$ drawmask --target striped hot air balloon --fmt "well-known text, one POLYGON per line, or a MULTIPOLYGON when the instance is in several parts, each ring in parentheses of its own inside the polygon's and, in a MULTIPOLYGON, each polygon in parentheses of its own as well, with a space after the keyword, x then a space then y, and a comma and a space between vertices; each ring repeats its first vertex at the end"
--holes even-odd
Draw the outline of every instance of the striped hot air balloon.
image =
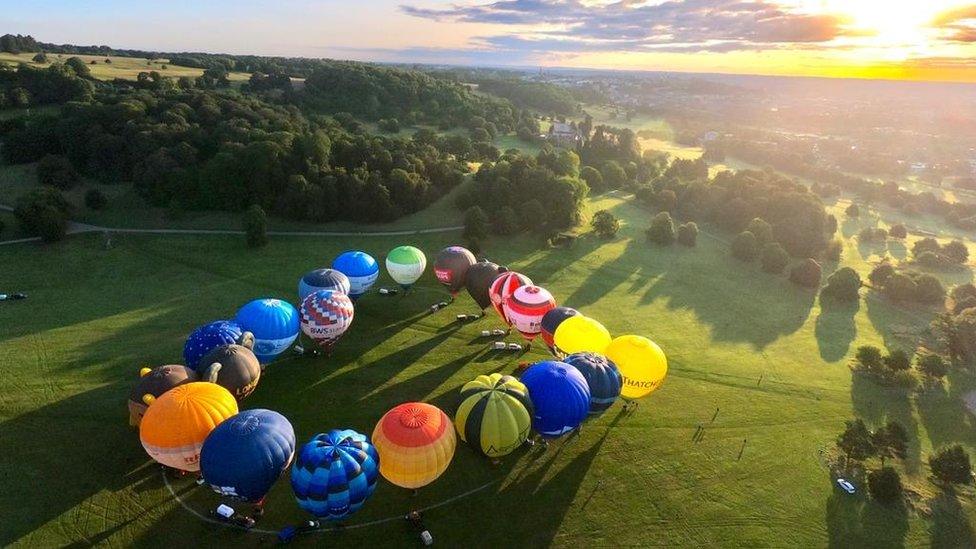
POLYGON ((590 390, 590 406, 589 411, 590 415, 597 415, 608 409, 616 400, 620 396, 622 387, 622 377, 616 365, 604 356, 598 354, 585 352, 570 355, 562 360, 577 369, 584 377, 590 390))
POLYGON ((454 454, 456 443, 456 436, 450 420, 444 412, 431 404, 413 402, 399 405, 387 412, 376 425, 371 438, 380 456, 380 472, 388 481, 405 488, 414 489, 422 487, 436 480, 448 467, 454 454))
POLYGON ((527 341, 531 342, 542 330, 542 319, 546 313, 555 308, 555 300, 549 292, 542 287, 531 285, 520 287, 504 302, 503 306, 506 316, 510 321, 512 326, 516 328, 527 341))
POLYGON ((569 318, 580 314, 577 310, 567 307, 556 307, 545 314, 541 322, 541 330, 540 335, 552 354, 558 358, 561 356, 561 351, 557 348, 554 338, 556 330, 563 322, 569 318))
POLYGON ((328 352, 351 325, 354 317, 354 307, 350 298, 344 294, 330 290, 320 290, 306 297, 301 306, 300 314, 302 331, 328 352))
POLYGON ((530 278, 522 274, 512 271, 506 271, 498 275, 489 287, 489 295, 491 303, 502 320, 511 326, 511 322, 504 311, 504 302, 520 287, 534 284, 530 278))
POLYGON ((327 433, 319 433, 301 448, 291 471, 291 484, 299 507, 317 517, 332 520, 341 520, 358 511, 375 490, 379 468, 379 453, 364 435, 352 430, 332 430, 327 433))
POLYGON ((159 463, 177 469, 193 472, 199 471, 200 452, 206 438, 214 428, 239 412, 237 402, 228 390, 210 382, 190 382, 170 390, 151 402, 140 424, 140 439, 147 453, 159 463))
POLYGON ((525 442, 531 429, 532 405, 527 388, 514 377, 497 373, 489 375, 480 375, 463 386, 460 393, 461 401, 455 416, 455 426, 461 439, 466 442, 478 453, 490 458, 496 458, 509 454, 525 442))
POLYGON ((348 295, 351 290, 351 283, 347 276, 341 272, 337 270, 329 268, 323 268, 311 271, 305 274, 299 282, 298 291, 300 304, 309 294, 319 290, 334 290, 348 295))

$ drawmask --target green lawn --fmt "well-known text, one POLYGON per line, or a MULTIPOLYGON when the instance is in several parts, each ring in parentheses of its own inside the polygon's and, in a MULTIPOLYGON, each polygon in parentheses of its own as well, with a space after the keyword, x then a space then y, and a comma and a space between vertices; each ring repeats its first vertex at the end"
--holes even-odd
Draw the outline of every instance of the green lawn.
MULTIPOLYGON (((400 515, 488 485, 485 489, 426 513, 426 523, 440 546, 835 546, 974 546, 972 491, 946 496, 926 479, 925 457, 934 445, 957 441, 976 451, 976 432, 957 397, 966 384, 954 379, 946 392, 914 396, 853 378, 846 364, 858 344, 903 345, 926 324, 932 312, 900 309, 867 292, 857 306, 822 309, 814 294, 730 258, 725 243, 702 233, 698 248, 657 248, 641 238, 651 214, 624 199, 604 196, 591 201, 590 210, 609 209, 624 220, 621 234, 609 242, 584 235, 571 249, 541 249, 536 237, 489 240, 486 255, 530 275, 565 303, 604 321, 614 334, 643 333, 657 341, 670 357, 671 371, 665 384, 631 416, 620 416, 620 404, 586 426, 579 440, 557 441, 546 453, 518 451, 494 468, 461 444, 446 475, 414 497, 384 481, 349 526, 400 515), (887 416, 903 421, 912 437, 906 481, 918 494, 917 511, 895 510, 836 492, 817 455, 855 414, 875 423, 887 416), (705 424, 704 439, 691 442, 698 424, 705 424)), ((380 258, 395 245, 411 242, 431 255, 458 236, 448 234, 403 238, 274 238, 268 249, 249 251, 234 237, 119 237, 108 251, 96 236, 81 236, 47 247, 24 245, 0 247, 0 291, 27 291, 31 299, 0 306, 0 478, 5 479, 0 505, 0 545, 61 546, 73 543, 152 546, 273 543, 270 535, 246 534, 205 524, 175 503, 126 422, 125 397, 141 366, 179 361, 185 335, 197 324, 230 315, 247 299, 271 295, 294 299, 296 281, 303 271, 326 264, 341 250, 360 246, 380 258)), ((524 357, 492 355, 476 334, 500 325, 493 315, 459 329, 453 315, 475 309, 466 295, 441 314, 425 315, 426 305, 446 297, 428 272, 414 295, 386 299, 373 293, 357 302, 356 321, 331 358, 291 358, 272 365, 245 406, 274 408, 293 421, 301 443, 315 433, 342 426, 369 433, 382 413, 400 401, 427 400, 451 412, 459 386, 481 372, 510 371, 520 361, 546 358, 540 344, 524 357)), ((351 545, 406 546, 417 539, 401 519, 302 538, 298 545, 337 542, 351 545)), ((274 529, 303 519, 285 478, 273 489, 261 528, 274 529)), ((202 512, 217 503, 217 496, 185 479, 173 479, 174 488, 191 507, 202 512)), ((871 254, 849 239, 843 261, 866 274, 871 254)), ((392 284, 384 273, 378 285, 392 284)))
MULTIPOLYGON (((169 64, 167 59, 158 59, 150 62, 143 58, 62 54, 48 54, 48 63, 37 63, 32 60, 36 53, 26 53, 16 54, 0 52, 0 61, 15 66, 22 63, 37 67, 45 67, 55 62, 62 62, 72 57, 79 57, 90 67, 93 77, 100 80, 111 80, 116 78, 135 80, 138 73, 155 70, 168 77, 177 78, 183 76, 197 77, 203 75, 203 70, 195 68, 169 64), (112 63, 104 63, 107 58, 112 63), (95 60, 95 64, 90 63, 95 60)), ((234 82, 242 82, 248 80, 249 74, 237 72, 229 73, 229 79, 234 82)))

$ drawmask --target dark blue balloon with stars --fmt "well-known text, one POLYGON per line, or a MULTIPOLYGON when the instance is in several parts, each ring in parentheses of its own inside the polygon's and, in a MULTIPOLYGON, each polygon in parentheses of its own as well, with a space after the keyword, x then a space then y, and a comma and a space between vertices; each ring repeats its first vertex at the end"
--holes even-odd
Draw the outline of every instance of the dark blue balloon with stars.
POLYGON ((220 346, 237 343, 243 334, 243 330, 236 322, 225 320, 219 320, 199 327, 192 332, 185 343, 184 350, 185 365, 193 370, 198 370, 200 360, 212 350, 220 346))

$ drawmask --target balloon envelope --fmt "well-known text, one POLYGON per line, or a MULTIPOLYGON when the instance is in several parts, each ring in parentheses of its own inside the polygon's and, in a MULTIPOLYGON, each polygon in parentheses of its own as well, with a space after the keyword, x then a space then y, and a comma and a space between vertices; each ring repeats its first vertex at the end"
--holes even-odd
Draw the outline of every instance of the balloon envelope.
POLYGON ((623 380, 623 387, 620 395, 628 399, 636 399, 646 396, 658 388, 663 382, 668 370, 667 359, 664 353, 657 344, 644 337, 635 335, 625 335, 616 338, 608 345, 604 354, 617 365, 623 380))
POLYGON ((386 267, 388 272, 393 280, 404 288, 408 288, 418 280, 422 275, 426 267, 427 261, 425 256, 421 250, 412 246, 400 246, 390 251, 386 259, 386 267))
POLYGON ((326 434, 320 433, 301 448, 291 472, 291 484, 297 501, 301 508, 317 517, 332 520, 340 520, 359 510, 375 489, 379 467, 379 454, 364 435, 352 430, 333 430, 326 434))
POLYGON ((338 270, 327 268, 322 268, 311 271, 305 274, 299 282, 298 291, 300 304, 309 294, 319 290, 334 290, 348 295, 351 290, 351 284, 347 276, 338 270))
POLYGON ((479 261, 469 268, 465 277, 465 286, 469 294, 482 310, 493 304, 489 295, 489 289, 493 281, 501 273, 500 268, 497 264, 486 261, 479 261))
POLYGON ((533 428, 542 436, 548 438, 558 437, 577 428, 588 415, 590 402, 590 393, 586 380, 578 370, 564 363, 556 361, 542 361, 534 364, 528 368, 522 376, 521 380, 528 389, 533 406, 533 428))
POLYGON ((202 378, 222 386, 232 393, 239 402, 251 394, 257 386, 261 375, 261 367, 258 359, 250 349, 240 345, 233 344, 221 346, 213 350, 202 359, 200 371, 202 378))
POLYGON ((299 315, 294 306, 283 300, 267 298, 252 301, 240 308, 236 315, 236 321, 243 329, 252 333, 255 338, 253 352, 262 364, 267 364, 290 347, 297 337, 299 332, 299 315))
POLYGON ((331 290, 320 290, 306 297, 301 306, 300 314, 302 331, 323 348, 330 349, 352 324, 354 313, 354 307, 352 301, 347 295, 331 290))
POLYGON ((538 286, 530 285, 520 287, 502 304, 506 316, 510 322, 527 340, 531 341, 540 333, 542 319, 546 313, 555 308, 555 301, 552 295, 546 290, 538 286))
POLYGON ((170 390, 151 403, 140 424, 140 439, 144 448, 153 459, 162 464, 177 469, 194 472, 199 470, 200 451, 206 438, 214 428, 230 417, 238 413, 237 401, 227 390, 216 384, 205 382, 190 382, 170 390))
POLYGON ((153 368, 142 368, 139 380, 130 392, 128 403, 128 407, 130 414, 130 425, 138 426, 148 406, 147 401, 152 401, 174 387, 197 380, 197 373, 183 365, 166 365, 153 368))
POLYGON ((378 422, 371 437, 380 457, 380 472, 387 480, 401 487, 415 489, 431 483, 446 470, 454 454, 456 443, 454 428, 446 414, 435 406, 423 403, 404 403, 390 410, 378 422))
POLYGON ((200 365, 201 359, 214 348, 224 345, 240 342, 244 331, 236 321, 218 320, 196 328, 189 336, 184 347, 184 364, 191 369, 196 370, 200 365))
POLYGON ((589 352, 604 354, 604 350, 611 340, 610 332, 599 322, 581 314, 566 319, 559 325, 554 333, 554 341, 557 351, 567 354, 582 352, 589 352))
POLYGON ((507 324, 511 324, 504 310, 504 302, 520 287, 533 284, 531 280, 526 276, 513 271, 504 271, 494 279, 489 289, 489 296, 493 306, 499 315, 507 324))
POLYGON ((507 455, 520 446, 527 440, 531 426, 532 406, 527 387, 514 377, 497 373, 481 375, 464 385, 461 390, 461 401, 455 416, 455 426, 461 439, 469 444, 479 454, 493 458, 507 455))
POLYGON ((244 410, 220 424, 207 437, 200 452, 200 469, 204 480, 217 494, 250 502, 260 502, 290 464, 294 455, 296 442, 293 427, 285 417, 276 412, 263 409, 244 410))
POLYGON ((451 246, 440 251, 435 260, 434 271, 438 280, 454 295, 464 286, 466 273, 476 261, 474 255, 464 247, 458 246, 451 246))
POLYGON ((616 365, 604 356, 592 353, 576 353, 566 357, 563 361, 577 369, 584 377, 590 390, 590 403, 589 414, 594 415, 602 413, 612 405, 620 395, 622 387, 622 377, 616 365))
POLYGON ((560 356, 555 345, 554 336, 556 330, 560 324, 571 316, 575 316, 580 314, 577 310, 567 307, 556 307, 545 314, 542 319, 540 335, 552 354, 558 357, 560 356))
POLYGON ((342 272, 348 278, 350 285, 349 297, 355 300, 367 292, 375 282, 379 273, 379 266, 372 256, 362 251, 346 251, 341 254, 333 261, 332 268, 342 272))

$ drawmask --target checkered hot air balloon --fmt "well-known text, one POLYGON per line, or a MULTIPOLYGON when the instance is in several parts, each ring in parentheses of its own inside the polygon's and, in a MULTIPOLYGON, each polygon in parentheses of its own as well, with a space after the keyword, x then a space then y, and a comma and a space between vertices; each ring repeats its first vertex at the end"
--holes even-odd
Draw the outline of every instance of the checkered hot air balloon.
POLYGON ((345 294, 331 290, 321 290, 308 295, 300 306, 301 330, 319 345, 328 351, 346 331, 352 323, 354 315, 354 307, 350 298, 345 294))
POLYGON ((340 520, 358 511, 375 490, 379 468, 379 455, 366 436, 352 430, 333 430, 315 436, 299 450, 291 472, 291 483, 297 502, 301 508, 317 517, 332 520, 340 520))
POLYGON ((533 284, 532 280, 528 277, 522 274, 512 271, 505 271, 498 275, 489 287, 489 296, 491 303, 502 320, 511 326, 511 322, 504 310, 504 302, 520 287, 533 284))
POLYGON ((542 287, 531 285, 519 287, 503 304, 504 311, 512 326, 516 328, 527 341, 531 342, 542 330, 542 320, 546 313, 555 308, 555 300, 549 292, 542 287))

